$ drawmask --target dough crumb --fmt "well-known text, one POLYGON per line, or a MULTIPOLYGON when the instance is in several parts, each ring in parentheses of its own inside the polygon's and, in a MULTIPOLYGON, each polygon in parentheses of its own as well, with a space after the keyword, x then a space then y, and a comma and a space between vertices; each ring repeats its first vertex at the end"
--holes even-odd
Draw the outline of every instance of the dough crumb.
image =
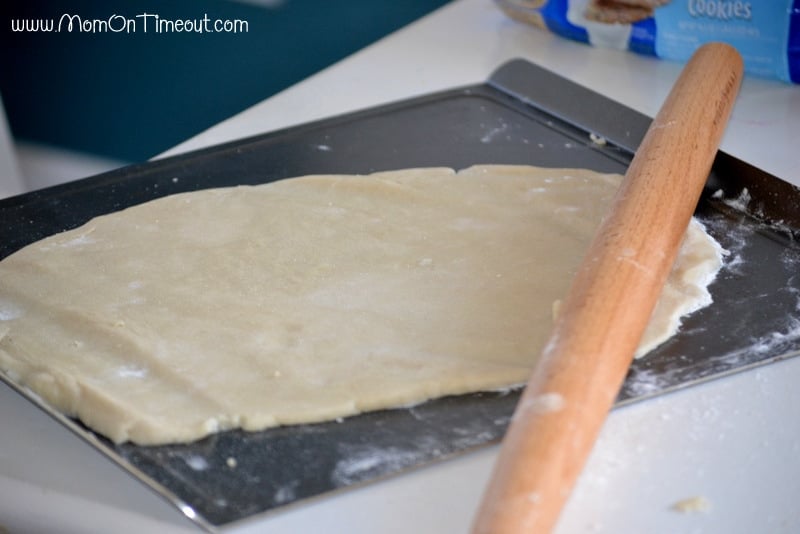
POLYGON ((232 469, 236 468, 238 464, 236 459, 232 457, 227 457, 226 462, 227 466, 232 469))
POLYGON ((675 503, 671 507, 671 509, 677 512, 687 514, 689 513, 706 512, 710 510, 711 504, 709 500, 702 496, 695 496, 689 498, 683 499, 675 503))
POLYGON ((607 140, 603 137, 593 133, 589 133, 591 134, 589 136, 591 141, 595 144, 600 146, 604 146, 607 144, 607 140))

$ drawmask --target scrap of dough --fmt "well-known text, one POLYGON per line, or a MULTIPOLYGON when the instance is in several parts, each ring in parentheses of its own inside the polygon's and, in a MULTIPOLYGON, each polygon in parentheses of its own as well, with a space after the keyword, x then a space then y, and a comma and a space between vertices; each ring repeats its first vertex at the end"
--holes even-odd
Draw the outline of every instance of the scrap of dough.
MULTIPOLYGON (((0 367, 11 379, 33 390, 50 404, 117 442, 156 444, 191 441, 228 428, 258 430, 277 425, 324 421, 371 410, 406 405, 445 395, 500 388, 524 383, 552 327, 552 303, 566 293, 570 280, 620 180, 621 176, 574 169, 543 169, 521 166, 477 166, 458 173, 445 168, 415 169, 360 176, 308 176, 261 185, 214 189, 174 195, 93 219, 85 225, 31 244, 0 262, 0 367)), ((677 328, 677 315, 710 302, 705 286, 720 266, 720 247, 695 224, 689 235, 690 251, 679 263, 661 313, 649 346, 657 344, 677 328)))
POLYGON ((695 496, 678 501, 671 506, 672 510, 683 513, 708 512, 712 506, 709 500, 702 496, 695 496))

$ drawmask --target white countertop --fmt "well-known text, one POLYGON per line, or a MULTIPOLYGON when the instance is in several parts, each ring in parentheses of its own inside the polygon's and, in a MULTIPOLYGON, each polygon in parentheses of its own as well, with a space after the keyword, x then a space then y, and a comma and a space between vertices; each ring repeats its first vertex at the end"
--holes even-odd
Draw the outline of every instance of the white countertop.
MULTIPOLYGON (((793 358, 613 411, 561 518, 557 533, 735 533, 800 531, 800 420, 795 409, 800 403, 800 358, 793 358), (683 514, 670 509, 676 501, 702 495, 712 506, 705 512, 683 514)), ((523 57, 653 117, 680 70, 680 65, 617 51, 593 49, 507 19, 489 0, 458 0, 426 18, 174 148, 175 153, 446 88, 481 82, 498 66, 510 58, 523 57)), ((177 511, 7 387, 0 384, 0 532, 155 532, 174 533, 197 530, 177 511)), ((498 449, 493 447, 369 486, 325 496, 230 528, 229 532, 426 533, 466 532, 498 449)), ((785 180, 800 186, 800 87, 764 80, 746 79, 722 144, 722 149, 785 180)))

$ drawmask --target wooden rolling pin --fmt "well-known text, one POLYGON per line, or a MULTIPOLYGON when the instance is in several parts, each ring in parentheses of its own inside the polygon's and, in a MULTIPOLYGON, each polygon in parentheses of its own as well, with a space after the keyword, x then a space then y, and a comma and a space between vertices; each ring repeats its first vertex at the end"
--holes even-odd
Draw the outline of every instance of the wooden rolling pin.
POLYGON ((740 55, 730 46, 714 42, 698 49, 686 65, 640 145, 613 202, 611 212, 599 228, 562 307, 552 333, 516 410, 473 526, 474 534, 550 533, 613 404, 672 265, 707 178, 741 82, 743 65, 740 55))

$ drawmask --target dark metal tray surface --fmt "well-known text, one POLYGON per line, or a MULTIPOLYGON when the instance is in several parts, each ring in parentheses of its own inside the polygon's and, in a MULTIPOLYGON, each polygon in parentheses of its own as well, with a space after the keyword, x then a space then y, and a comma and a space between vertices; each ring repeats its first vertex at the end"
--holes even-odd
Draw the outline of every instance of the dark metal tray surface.
MULTIPOLYGON (((440 166, 462 168, 475 164, 494 163, 586 168, 623 174, 651 119, 526 61, 516 60, 499 67, 486 83, 452 90, 274 132, 170 158, 145 163, 0 201, 0 259, 45 236, 78 226, 93 217, 173 193, 241 184, 256 184, 313 173, 363 173, 409 167, 440 166)), ((446 397, 409 408, 373 412, 329 423, 286 427, 251 433, 230 430, 191 444, 150 447, 114 444, 78 423, 53 411, 29 391, 0 374, 4 381, 179 508, 197 524, 209 530, 338 489, 359 485, 501 440, 520 392, 510 391, 446 397)), ((633 365, 618 398, 618 405, 656 395, 800 353, 800 189, 720 152, 696 214, 729 253, 726 264, 711 289, 715 303, 687 318, 678 335, 633 365)))

